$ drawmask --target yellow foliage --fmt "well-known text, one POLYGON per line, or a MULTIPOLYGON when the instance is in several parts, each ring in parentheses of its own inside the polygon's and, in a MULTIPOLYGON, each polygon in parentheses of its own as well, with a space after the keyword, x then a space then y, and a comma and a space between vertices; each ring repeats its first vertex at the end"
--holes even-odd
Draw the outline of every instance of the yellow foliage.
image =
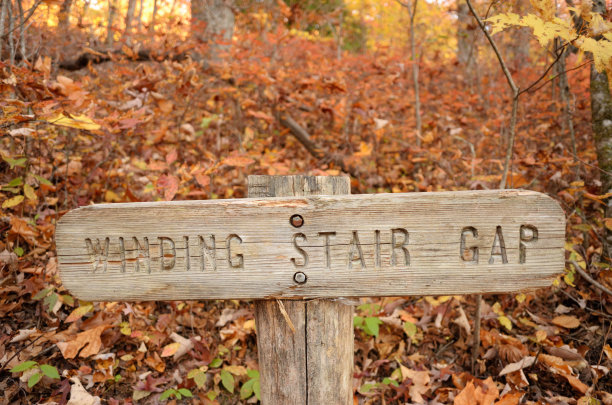
MULTIPOLYGON (((556 38, 560 38, 567 42, 571 42, 583 52, 591 53, 597 71, 612 70, 612 23, 606 21, 597 13, 585 12, 582 7, 582 16, 588 23, 588 35, 580 35, 576 32, 570 19, 566 20, 546 14, 541 16, 533 14, 522 16, 512 13, 499 14, 488 19, 492 27, 492 35, 499 32, 512 27, 528 27, 533 30, 533 34, 542 47, 546 47, 556 38), (604 37, 597 40, 593 37, 600 37, 604 37)), ((541 6, 547 0, 533 0, 532 4, 536 3, 541 6)), ((545 11, 534 5, 537 11, 541 14, 545 11)))
POLYGON ((539 17, 546 21, 550 21, 554 19, 555 15, 555 8, 554 3, 550 0, 530 0, 531 5, 537 13, 539 17))

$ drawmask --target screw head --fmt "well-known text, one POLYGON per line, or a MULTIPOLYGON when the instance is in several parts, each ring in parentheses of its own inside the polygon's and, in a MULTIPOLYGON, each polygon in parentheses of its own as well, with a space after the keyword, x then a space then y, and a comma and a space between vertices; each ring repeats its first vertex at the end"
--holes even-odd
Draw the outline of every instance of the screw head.
POLYGON ((306 283, 307 279, 307 277, 305 273, 301 272, 296 272, 293 277, 294 281, 299 284, 303 284, 306 283))
POLYGON ((304 220, 302 216, 298 214, 295 214, 290 217, 290 224, 294 227, 298 228, 302 226, 304 224, 304 220))

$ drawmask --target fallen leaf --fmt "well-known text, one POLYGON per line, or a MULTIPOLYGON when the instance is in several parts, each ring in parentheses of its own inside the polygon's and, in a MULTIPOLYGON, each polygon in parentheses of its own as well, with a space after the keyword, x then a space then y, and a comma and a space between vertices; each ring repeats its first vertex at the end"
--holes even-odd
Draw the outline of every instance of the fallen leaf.
POLYGON ((50 123, 55 125, 68 127, 87 130, 97 130, 101 128, 101 126, 93 121, 92 119, 84 115, 65 115, 59 114, 55 116, 45 120, 50 123))
POLYGON ((430 377, 428 371, 416 371, 411 369, 404 366, 400 366, 403 380, 410 379, 413 383, 410 385, 409 392, 411 400, 416 403, 421 403, 425 402, 425 401, 422 395, 426 393, 429 389, 430 377))
POLYGON ((192 341, 181 336, 174 332, 170 335, 170 339, 175 341, 174 345, 179 345, 173 355, 173 360, 175 361, 194 348, 194 345, 192 341))
POLYGON ((453 402, 454 405, 474 405, 476 401, 475 400, 475 386, 471 380, 455 398, 453 402))
POLYGON ((102 346, 101 335, 108 327, 107 325, 101 325, 77 334, 71 341, 61 342, 57 342, 56 344, 65 359, 71 359, 77 356, 85 358, 97 354, 102 346))
POLYGON ((5 209, 12 208, 18 205, 25 200, 23 195, 18 195, 4 201, 2 204, 2 208, 5 209))
POLYGON ((157 182, 157 186, 160 191, 163 190, 164 196, 165 201, 171 201, 174 197, 178 191, 179 184, 179 180, 176 176, 170 175, 161 175, 157 182))
POLYGON ((80 381, 77 377, 73 377, 70 379, 73 383, 70 392, 70 399, 66 405, 100 405, 101 401, 99 397, 89 394, 86 390, 82 385, 80 381))
POLYGON ((252 159, 247 157, 241 156, 232 156, 223 160, 222 164, 224 164, 230 166, 241 167, 245 167, 256 162, 252 159))
POLYGON ((529 367, 534 364, 535 360, 535 356, 527 356, 519 361, 509 364, 503 368, 499 374, 501 376, 520 370, 524 368, 529 367))
POLYGON ((561 315, 554 318, 553 318, 552 322, 554 325, 570 329, 576 328, 580 326, 580 322, 579 319, 574 316, 565 315, 561 315))

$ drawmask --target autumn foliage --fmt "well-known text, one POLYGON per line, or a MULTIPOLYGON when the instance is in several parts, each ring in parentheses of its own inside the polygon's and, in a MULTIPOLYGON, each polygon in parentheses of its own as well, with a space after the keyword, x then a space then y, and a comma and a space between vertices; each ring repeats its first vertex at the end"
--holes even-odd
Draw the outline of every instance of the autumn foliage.
MULTIPOLYGON (((190 39, 188 21, 166 7, 159 14, 154 35, 144 28, 126 42, 119 34, 112 48, 103 48, 99 26, 105 15, 98 8, 86 15, 84 27, 73 26, 64 36, 40 8, 33 18, 27 41, 43 39, 40 51, 28 60, 0 60, 0 156, 0 203, 2 207, 0 249, 0 403, 96 403, 95 396, 110 404, 179 401, 212 404, 256 403, 259 393, 256 335, 252 303, 236 301, 116 302, 93 303, 80 301, 63 288, 58 276, 54 242, 55 223, 71 208, 98 203, 245 197, 247 174, 351 175, 352 193, 413 192, 496 188, 501 180, 512 97, 490 51, 479 36, 475 67, 467 69, 455 59, 453 4, 423 4, 418 61, 409 61, 406 40, 396 32, 405 28, 399 5, 388 15, 376 1, 345 3, 353 25, 345 27, 355 40, 360 34, 358 21, 370 30, 359 47, 343 48, 328 28, 342 16, 281 1, 271 10, 247 4, 237 15, 232 46, 217 60, 201 63, 207 45, 190 39), (417 142, 411 62, 420 66, 422 134, 417 142), (288 116, 304 128, 321 153, 309 152, 281 120, 288 116), (58 66, 83 54, 104 56, 72 71, 58 66), (383 28, 387 20, 395 31, 383 28)), ((427 403, 432 404, 612 404, 612 297, 586 280, 569 264, 549 289, 484 298, 480 350, 473 368, 471 360, 475 302, 472 297, 404 297, 361 300, 355 314, 355 363, 353 384, 355 404, 427 403)), ((587 68, 568 72, 578 155, 574 154, 554 75, 547 75, 542 87, 522 95, 507 187, 542 191, 556 198, 567 213, 566 255, 602 285, 612 289, 612 270, 602 257, 602 236, 612 225, 606 214, 592 138, 587 68)), ((551 61, 532 39, 531 59, 512 61, 511 69, 522 89, 537 80, 551 61)), ((583 55, 569 55, 568 70, 585 64, 583 55)), ((507 55, 513 55, 511 37, 497 34, 507 55)), ((189 6, 178 0, 177 9, 189 6)), ((45 3, 52 12, 59 6, 45 3)))

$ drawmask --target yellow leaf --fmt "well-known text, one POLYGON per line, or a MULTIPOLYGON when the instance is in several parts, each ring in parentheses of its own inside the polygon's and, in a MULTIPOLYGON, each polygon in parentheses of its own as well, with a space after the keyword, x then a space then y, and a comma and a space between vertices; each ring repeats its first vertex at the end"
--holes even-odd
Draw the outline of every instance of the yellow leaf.
POLYGON ((535 335, 536 340, 538 343, 542 343, 547 337, 547 335, 546 331, 542 330, 538 330, 535 335))
POLYGON ((2 205, 3 209, 7 208, 11 208, 16 206, 21 203, 24 199, 24 195, 19 195, 4 201, 2 205))
POLYGON ((121 198, 114 192, 110 190, 107 190, 105 194, 105 201, 108 202, 121 202, 121 198))
POLYGON ((24 194, 26 198, 33 201, 37 201, 37 196, 34 190, 30 185, 26 184, 24 186, 24 194))
POLYGON ((59 114, 51 118, 47 119, 48 122, 55 125, 87 130, 98 130, 101 126, 93 121, 92 119, 84 115, 75 115, 67 116, 59 114))
POLYGON ((526 299, 527 298, 525 294, 521 293, 518 293, 515 298, 519 303, 523 303, 526 299))
POLYGON ((364 142, 360 142, 360 150, 354 154, 357 157, 367 157, 371 155, 372 151, 372 146, 364 142))
POLYGON ((508 318, 505 316, 500 316, 497 318, 500 324, 505 327, 508 331, 512 330, 512 323, 509 318, 508 318))

